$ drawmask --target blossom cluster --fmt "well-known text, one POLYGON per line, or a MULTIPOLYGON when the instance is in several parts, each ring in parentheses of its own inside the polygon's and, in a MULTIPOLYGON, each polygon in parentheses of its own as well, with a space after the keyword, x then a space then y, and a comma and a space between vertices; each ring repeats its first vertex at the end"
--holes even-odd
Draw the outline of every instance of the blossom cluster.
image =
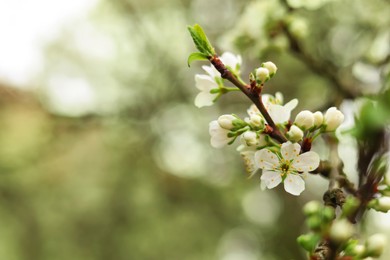
MULTIPOLYGON (((306 109, 300 112, 292 119, 291 114, 298 104, 297 98, 284 104, 283 95, 278 92, 274 95, 262 94, 258 97, 267 112, 261 112, 258 106, 253 103, 247 110, 248 117, 242 118, 234 114, 224 114, 209 124, 209 132, 211 136, 211 145, 217 149, 233 143, 238 139, 240 143, 237 149, 245 161, 246 167, 251 176, 261 169, 261 187, 272 189, 282 182, 287 192, 294 195, 300 195, 305 188, 304 178, 307 173, 316 170, 320 163, 319 155, 310 149, 312 142, 322 134, 334 132, 344 119, 344 114, 335 107, 331 107, 324 114, 320 111, 312 112, 306 109), (278 131, 278 139, 275 135, 276 130, 278 131)), ((200 91, 195 100, 195 105, 199 107, 210 106, 223 94, 238 89, 224 86, 224 80, 219 72, 212 66, 202 66, 207 74, 195 75, 196 86, 200 91)), ((269 61, 264 63, 250 75, 251 81, 261 87, 276 74, 277 68, 274 63, 269 61)), ((239 78, 241 63, 241 57, 227 52, 222 55, 220 59, 234 76, 239 78)))

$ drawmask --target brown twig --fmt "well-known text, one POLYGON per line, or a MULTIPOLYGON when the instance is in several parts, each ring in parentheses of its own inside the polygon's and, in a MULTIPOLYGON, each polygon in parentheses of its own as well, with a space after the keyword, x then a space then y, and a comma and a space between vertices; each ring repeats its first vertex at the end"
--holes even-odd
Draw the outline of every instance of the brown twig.
POLYGON ((244 84, 237 79, 231 71, 229 71, 217 55, 210 57, 209 59, 212 64, 220 73, 222 78, 226 79, 237 87, 254 103, 264 117, 268 124, 272 129, 272 131, 269 135, 281 143, 287 142, 287 138, 281 133, 279 129, 274 122, 266 109, 262 101, 261 96, 261 89, 256 86, 254 87, 248 84, 244 84))

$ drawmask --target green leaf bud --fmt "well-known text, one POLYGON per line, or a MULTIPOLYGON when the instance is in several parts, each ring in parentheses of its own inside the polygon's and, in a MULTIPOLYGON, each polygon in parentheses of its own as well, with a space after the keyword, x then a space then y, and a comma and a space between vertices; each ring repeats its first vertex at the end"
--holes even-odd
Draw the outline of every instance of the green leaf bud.
POLYGON ((306 216, 311 216, 317 214, 321 211, 323 207, 321 203, 318 201, 311 201, 307 203, 306 203, 303 208, 303 211, 306 216))
POLYGON ((310 233, 311 234, 306 234, 300 235, 297 239, 298 244, 303 247, 306 251, 310 252, 314 251, 314 250, 321 238, 318 234, 310 233))

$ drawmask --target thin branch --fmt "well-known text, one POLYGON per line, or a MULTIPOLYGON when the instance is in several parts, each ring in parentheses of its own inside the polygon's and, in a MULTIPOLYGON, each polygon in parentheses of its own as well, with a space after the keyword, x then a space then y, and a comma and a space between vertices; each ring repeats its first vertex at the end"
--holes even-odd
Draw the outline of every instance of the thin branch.
POLYGON ((268 124, 272 129, 270 135, 281 143, 288 141, 286 137, 281 133, 279 129, 274 122, 266 109, 262 101, 261 96, 261 88, 253 87, 248 84, 244 84, 234 76, 234 74, 226 68, 226 67, 217 55, 210 57, 210 61, 215 68, 220 72, 222 78, 229 80, 233 84, 237 87, 254 103, 264 117, 268 124))

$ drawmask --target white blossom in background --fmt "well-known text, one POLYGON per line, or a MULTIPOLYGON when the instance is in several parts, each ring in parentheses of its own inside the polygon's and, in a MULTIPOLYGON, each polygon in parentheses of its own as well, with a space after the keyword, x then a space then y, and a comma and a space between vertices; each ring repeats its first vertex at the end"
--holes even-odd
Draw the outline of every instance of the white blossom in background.
POLYGON ((225 129, 220 126, 217 120, 213 120, 215 121, 210 122, 209 127, 209 133, 211 136, 211 145, 215 148, 221 148, 227 145, 233 139, 232 137, 228 137, 228 133, 231 131, 225 129))
POLYGON ((296 196, 301 194, 305 188, 305 183, 302 177, 302 173, 304 174, 314 170, 319 166, 320 158, 315 152, 311 151, 299 155, 301 149, 300 145, 296 143, 287 142, 282 144, 280 155, 274 153, 267 149, 263 149, 255 153, 255 161, 257 167, 263 170, 261 180, 269 190, 284 182, 284 189, 289 193, 296 196))

